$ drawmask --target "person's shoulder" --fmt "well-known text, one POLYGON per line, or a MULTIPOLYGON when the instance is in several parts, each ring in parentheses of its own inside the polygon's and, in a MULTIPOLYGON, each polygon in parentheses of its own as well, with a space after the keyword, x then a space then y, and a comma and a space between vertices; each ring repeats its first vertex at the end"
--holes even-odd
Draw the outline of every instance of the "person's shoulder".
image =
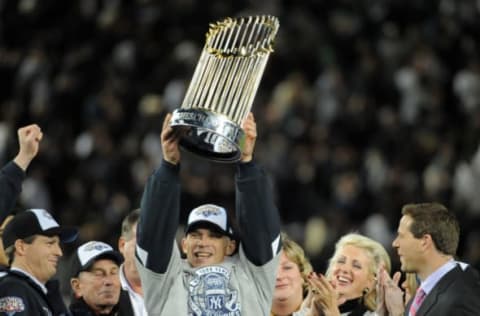
POLYGON ((456 297, 455 304, 455 308, 452 312, 452 315, 478 315, 478 311, 480 310, 480 283, 479 272, 475 269, 470 266, 462 270, 461 277, 457 275, 456 283, 457 285, 452 287, 452 288, 448 294, 456 297))
POLYGON ((449 292, 456 296, 458 295, 463 296, 462 292, 463 293, 474 293, 479 291, 480 287, 480 280, 478 276, 478 271, 471 267, 464 268, 466 267, 457 266, 457 267, 453 269, 442 278, 437 285, 449 292))
POLYGON ((480 279, 480 275, 479 271, 474 268, 473 267, 469 265, 463 270, 465 274, 465 277, 470 279, 473 280, 479 281, 480 279))
POLYGON ((461 277, 457 275, 457 280, 468 287, 479 290, 480 286, 480 275, 478 271, 473 267, 469 265, 464 267, 460 267, 461 269, 461 274, 460 272, 461 277))
POLYGON ((7 273, 0 278, 0 295, 3 293, 25 293, 29 291, 30 287, 28 280, 23 277, 16 274, 14 274, 10 272, 11 273, 7 273))
POLYGON ((7 273, 6 275, 0 278, 0 312, 5 311, 16 313, 26 312, 30 305, 32 296, 32 290, 29 286, 27 281, 17 276, 7 273))
POLYGON ((466 283, 469 288, 469 292, 474 293, 476 297, 480 297, 480 275, 479 271, 474 268, 470 266, 464 270, 464 279, 466 283))
POLYGON ((5 271, 4 269, 2 278, 0 278, 0 286, 3 286, 3 284, 20 283, 26 283, 27 281, 27 277, 21 274, 14 271, 6 270, 5 271))

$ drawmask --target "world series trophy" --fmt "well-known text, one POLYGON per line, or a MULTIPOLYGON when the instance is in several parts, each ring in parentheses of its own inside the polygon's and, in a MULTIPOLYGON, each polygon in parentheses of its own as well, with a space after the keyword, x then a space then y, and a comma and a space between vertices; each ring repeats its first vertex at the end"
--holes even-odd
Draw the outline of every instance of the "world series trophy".
POLYGON ((212 161, 221 162, 234 162, 240 159, 245 137, 241 124, 251 110, 252 104, 270 54, 273 50, 273 42, 279 27, 278 18, 268 15, 235 18, 228 18, 210 25, 209 31, 206 35, 206 42, 181 107, 173 112, 171 123, 172 128, 184 130, 179 145, 184 149, 212 161))

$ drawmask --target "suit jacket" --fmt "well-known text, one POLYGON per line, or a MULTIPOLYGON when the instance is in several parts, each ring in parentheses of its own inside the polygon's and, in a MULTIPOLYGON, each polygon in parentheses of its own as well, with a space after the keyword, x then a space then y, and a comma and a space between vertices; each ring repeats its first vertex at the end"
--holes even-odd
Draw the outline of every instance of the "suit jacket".
MULTIPOLYGON (((429 294, 425 298, 415 316, 476 316, 480 315, 480 283, 477 272, 473 268, 469 268, 465 271, 458 266, 442 277, 429 294)), ((407 306, 405 312, 405 316, 409 316, 409 311, 412 299, 407 306)))
POLYGON ((464 271, 468 280, 478 284, 480 281, 480 275, 478 271, 472 267, 470 266, 468 266, 464 271))

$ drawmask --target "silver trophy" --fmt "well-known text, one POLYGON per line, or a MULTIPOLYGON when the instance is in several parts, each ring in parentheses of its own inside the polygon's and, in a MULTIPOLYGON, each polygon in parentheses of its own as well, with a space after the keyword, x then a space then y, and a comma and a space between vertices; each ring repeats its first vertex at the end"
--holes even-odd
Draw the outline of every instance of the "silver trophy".
POLYGON ((252 104, 270 54, 273 50, 273 42, 279 27, 278 19, 272 16, 265 15, 259 16, 236 18, 228 18, 210 25, 209 31, 206 35, 206 42, 181 107, 173 112, 171 123, 171 127, 186 130, 179 144, 186 150, 213 161, 222 162, 234 162, 240 159, 243 147, 245 135, 241 127, 241 123, 251 110, 252 104))

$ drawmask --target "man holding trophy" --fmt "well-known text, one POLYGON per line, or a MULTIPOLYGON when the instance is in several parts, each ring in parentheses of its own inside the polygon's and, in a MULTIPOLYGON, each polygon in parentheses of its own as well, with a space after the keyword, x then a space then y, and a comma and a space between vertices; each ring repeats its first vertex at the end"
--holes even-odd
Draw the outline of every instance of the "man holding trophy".
MULTIPOLYGON (((173 114, 167 114, 163 124, 161 137, 163 160, 160 166, 149 178, 142 197, 140 219, 138 223, 136 257, 143 288, 146 308, 150 315, 256 315, 269 315, 281 246, 279 213, 273 201, 272 187, 264 170, 252 162, 257 132, 256 124, 248 106, 239 110, 227 109, 226 105, 242 103, 248 96, 251 107, 253 95, 243 96, 238 88, 227 88, 221 84, 233 85, 229 78, 223 78, 222 84, 209 71, 226 73, 233 69, 237 69, 236 75, 245 79, 253 72, 258 76, 256 68, 240 65, 248 60, 235 61, 235 58, 248 58, 252 56, 251 52, 267 52, 261 46, 266 43, 271 44, 272 38, 264 39, 265 34, 274 34, 279 25, 275 18, 262 16, 233 21, 229 19, 214 26, 213 42, 228 45, 240 45, 239 49, 230 47, 222 51, 211 49, 212 38, 207 37, 207 50, 221 60, 216 66, 214 62, 199 63, 181 109, 173 114), (181 246, 186 259, 182 259, 175 238, 180 215, 180 195, 181 191, 179 174, 181 157, 180 146, 213 161, 236 162, 236 219, 239 229, 234 229, 233 220, 222 206, 211 204, 201 205, 190 212, 181 246), (203 90, 194 85, 217 89, 221 92, 204 91, 205 99, 201 104, 193 94, 203 90), (245 116, 235 117, 240 111, 246 111, 245 116), (218 103, 208 101, 222 98, 222 102, 218 103), (261 40, 261 44, 253 45, 248 43, 261 40), (261 28, 270 28, 275 27, 271 33, 261 28), (223 108, 214 108, 221 103, 223 108), (200 104, 209 105, 200 109, 200 104), (239 118, 242 122, 236 127, 239 118)), ((243 93, 254 94, 256 89, 246 88, 243 93)), ((258 86, 258 79, 251 84, 258 86)))

